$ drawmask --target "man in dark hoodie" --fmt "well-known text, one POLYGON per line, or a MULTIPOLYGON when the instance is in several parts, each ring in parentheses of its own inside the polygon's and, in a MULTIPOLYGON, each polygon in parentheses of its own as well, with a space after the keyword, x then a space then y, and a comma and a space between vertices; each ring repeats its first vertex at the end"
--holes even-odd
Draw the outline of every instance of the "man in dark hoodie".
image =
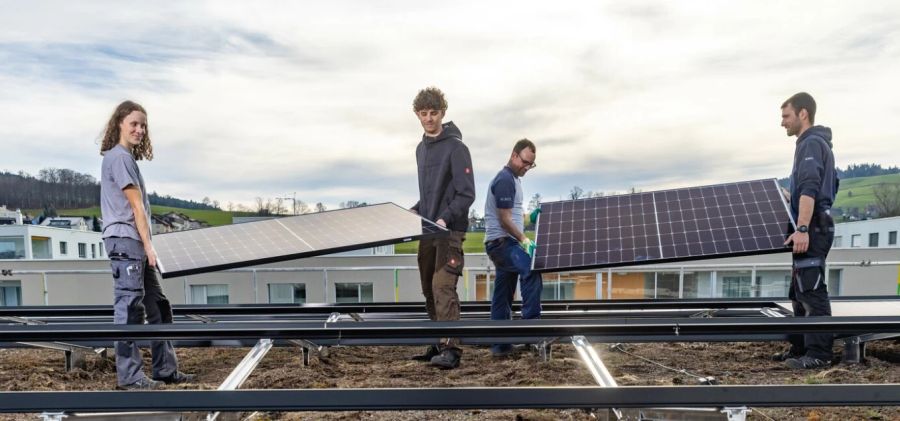
MULTIPOLYGON (((418 173, 419 200, 410 210, 451 230, 449 237, 420 240, 418 252, 418 264, 423 294, 430 319, 438 321, 460 320, 460 305, 457 289, 458 278, 462 273, 464 264, 463 243, 468 226, 469 209, 475 198, 474 178, 469 150, 462 142, 461 132, 452 122, 442 123, 448 106, 442 92, 433 86, 419 91, 413 103, 414 111, 424 130, 423 137, 416 150, 418 173)), ((446 369, 458 367, 461 355, 458 338, 443 338, 439 344, 430 346, 423 355, 413 357, 446 369)))
MULTIPOLYGON (((792 245, 793 256, 792 279, 789 293, 795 317, 831 316, 831 309, 825 278, 825 261, 831 247, 834 235, 834 223, 829 211, 839 188, 831 142, 832 136, 830 128, 814 125, 816 106, 815 100, 807 93, 801 92, 790 97, 781 105, 782 125, 790 136, 797 136, 792 172, 790 178, 790 197, 791 211, 797 226, 784 243, 792 245)), ((785 361, 786 365, 795 369, 815 369, 829 366, 832 359, 833 334, 820 334, 790 335, 791 348, 774 356, 774 360, 785 361)))

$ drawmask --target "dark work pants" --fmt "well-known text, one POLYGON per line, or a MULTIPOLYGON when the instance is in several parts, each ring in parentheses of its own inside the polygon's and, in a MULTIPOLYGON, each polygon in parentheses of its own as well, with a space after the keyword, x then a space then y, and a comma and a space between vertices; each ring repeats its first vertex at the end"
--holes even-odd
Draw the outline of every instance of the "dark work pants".
MULTIPOLYGON (((149 266, 143 246, 141 242, 130 238, 111 237, 104 240, 111 263, 114 285, 114 324, 149 324, 172 323, 173 317, 170 303, 161 288, 159 271, 154 267, 149 266)), ((121 387, 141 380, 144 376, 142 369, 143 362, 140 350, 134 341, 116 341, 115 344, 116 356, 117 382, 121 387)), ((151 341, 152 359, 152 374, 154 378, 167 377, 177 371, 177 361, 174 349, 169 341, 151 341)))
MULTIPOLYGON (((462 244, 465 238, 465 232, 452 231, 448 237, 420 240, 417 258, 422 290, 426 304, 426 309, 431 320, 436 321, 451 321, 460 319, 460 302, 457 290, 458 277, 463 274, 464 258, 462 244)), ((441 347, 458 348, 460 341, 456 338, 443 338, 441 342, 441 347)))
MULTIPOLYGON (((521 312, 522 319, 540 319, 541 311, 542 277, 540 273, 531 271, 531 257, 521 247, 515 239, 509 237, 499 239, 486 244, 486 252, 496 268, 496 278, 491 303, 491 320, 510 320, 512 311, 511 307, 517 283, 521 282, 522 307, 521 312)), ((511 344, 497 344, 492 346, 493 352, 502 352, 507 351, 511 348, 511 344)))
MULTIPOLYGON (((834 225, 831 216, 825 213, 815 215, 811 224, 809 234, 810 240, 809 247, 806 253, 793 255, 792 281, 789 296, 792 301, 794 317, 831 316, 831 309, 827 286, 825 284, 825 261, 832 245, 834 234, 834 225)), ((794 334, 789 336, 792 354, 805 355, 826 361, 830 361, 833 357, 832 347, 835 335, 828 333, 817 333, 815 334, 794 334)))

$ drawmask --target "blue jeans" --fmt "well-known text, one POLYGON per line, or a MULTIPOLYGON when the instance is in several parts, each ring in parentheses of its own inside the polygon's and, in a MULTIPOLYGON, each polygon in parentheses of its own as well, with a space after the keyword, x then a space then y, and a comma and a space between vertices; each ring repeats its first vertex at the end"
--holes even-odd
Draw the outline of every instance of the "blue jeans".
MULTIPOLYGON (((540 273, 532 273, 531 268, 531 257, 520 247, 519 242, 511 237, 507 237, 498 241, 489 242, 486 246, 486 252, 496 268, 496 274, 491 306, 491 320, 510 320, 512 311, 511 307, 515 292, 517 281, 521 280, 522 311, 522 319, 535 319, 540 318, 541 310, 542 277, 540 273)), ((492 346, 492 352, 505 352, 511 348, 511 344, 498 344, 492 346)))

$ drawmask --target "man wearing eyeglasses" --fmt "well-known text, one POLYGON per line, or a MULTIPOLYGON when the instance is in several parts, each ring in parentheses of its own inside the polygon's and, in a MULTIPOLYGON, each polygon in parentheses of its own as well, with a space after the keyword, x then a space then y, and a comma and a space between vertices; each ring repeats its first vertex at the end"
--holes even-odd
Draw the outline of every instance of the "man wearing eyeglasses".
MULTIPOLYGON (((448 237, 420 240, 417 258, 423 294, 430 319, 438 321, 460 320, 460 304, 457 288, 458 277, 463 274, 464 258, 462 246, 468 226, 469 209, 475 198, 474 178, 469 150, 463 142, 460 130, 451 122, 441 123, 448 107, 443 93, 434 86, 420 91, 414 100, 413 109, 424 130, 422 138, 415 151, 418 170, 419 200, 410 210, 451 230, 448 237)), ((438 345, 431 345, 423 355, 413 357, 444 369, 451 369, 459 366, 461 351, 458 338, 443 338, 438 345)))
MULTIPOLYGON (((531 271, 531 262, 535 245, 524 233, 523 191, 521 185, 521 178, 530 170, 536 167, 536 148, 533 142, 527 139, 521 139, 515 144, 508 162, 490 183, 485 204, 485 224, 486 228, 485 241, 486 252, 496 268, 496 276, 491 305, 491 320, 509 320, 511 316, 511 306, 515 293, 517 281, 521 280, 522 312, 522 319, 531 319, 540 318, 541 306, 542 278, 540 274, 531 271)), ((514 350, 511 344, 495 344, 491 349, 493 355, 499 357, 509 356, 514 350)), ((528 216, 533 224, 540 211, 538 207, 528 216)))

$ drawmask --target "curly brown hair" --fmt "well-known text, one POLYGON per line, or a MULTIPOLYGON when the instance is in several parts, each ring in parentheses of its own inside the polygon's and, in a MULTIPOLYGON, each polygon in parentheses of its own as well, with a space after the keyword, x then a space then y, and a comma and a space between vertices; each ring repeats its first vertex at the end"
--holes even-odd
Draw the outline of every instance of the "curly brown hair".
POLYGON ((446 111, 448 107, 448 104, 442 91, 436 87, 432 86, 424 89, 420 90, 414 100, 413 104, 414 112, 417 112, 428 109, 435 110, 446 111))
MULTIPOLYGON (((146 110, 141 105, 129 100, 126 100, 117 106, 115 110, 111 116, 101 137, 101 141, 100 154, 102 155, 107 151, 116 146, 120 140, 120 125, 125 118, 134 111, 139 111, 146 115, 146 110)), ((148 125, 141 143, 132 148, 132 153, 135 160, 147 159, 148 161, 153 159, 153 150, 148 125)))

